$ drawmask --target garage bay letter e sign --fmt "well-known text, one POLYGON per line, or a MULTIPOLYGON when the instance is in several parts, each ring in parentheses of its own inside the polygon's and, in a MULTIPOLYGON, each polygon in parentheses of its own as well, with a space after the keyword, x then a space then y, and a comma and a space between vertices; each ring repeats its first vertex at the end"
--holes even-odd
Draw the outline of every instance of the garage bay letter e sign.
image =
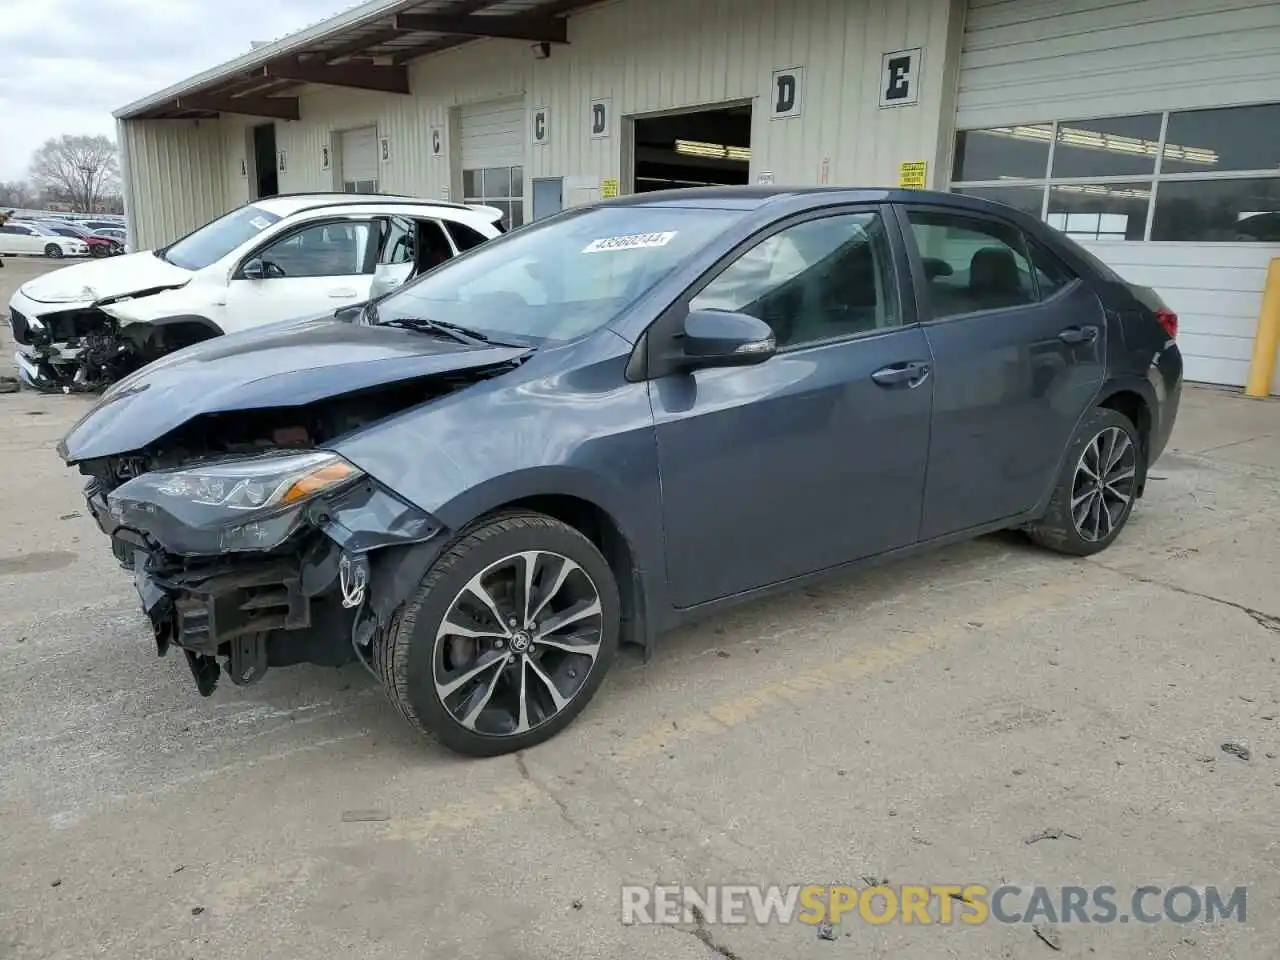
POLYGON ((922 48, 913 48, 883 54, 879 107, 893 107, 915 105, 919 103, 919 73, 922 56, 922 48))

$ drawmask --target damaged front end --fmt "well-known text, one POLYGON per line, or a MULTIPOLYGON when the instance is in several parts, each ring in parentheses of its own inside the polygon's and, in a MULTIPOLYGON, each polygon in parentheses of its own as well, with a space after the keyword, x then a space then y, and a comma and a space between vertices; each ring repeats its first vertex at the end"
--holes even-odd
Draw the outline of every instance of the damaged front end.
POLYGON ((34 390, 47 393, 77 393, 98 392, 156 358, 211 335, 208 331, 185 322, 168 327, 132 322, 118 307, 134 300, 178 288, 167 286, 54 310, 35 316, 12 307, 9 313, 12 337, 18 349, 13 358, 22 380, 34 390))
POLYGON ((275 451, 251 457, 219 458, 168 469, 145 470, 145 465, 128 458, 85 464, 92 476, 85 491, 88 506, 122 567, 131 571, 144 610, 151 623, 159 656, 175 646, 183 651, 202 695, 212 695, 225 663, 232 682, 242 686, 260 680, 269 667, 307 662, 335 666, 366 657, 365 650, 380 622, 385 622, 397 581, 394 569, 406 563, 423 570, 437 549, 429 543, 441 533, 440 524, 334 453, 316 449, 275 451), (382 584, 375 603, 373 583, 382 584))

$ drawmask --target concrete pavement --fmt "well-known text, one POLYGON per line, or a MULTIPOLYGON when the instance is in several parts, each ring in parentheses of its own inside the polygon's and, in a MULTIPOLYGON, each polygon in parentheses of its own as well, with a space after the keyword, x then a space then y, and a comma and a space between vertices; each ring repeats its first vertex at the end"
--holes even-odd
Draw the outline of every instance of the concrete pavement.
POLYGON ((51 446, 90 401, 78 397, 0 396, 0 461, 7 465, 0 514, 0 958, 394 958, 874 958, 1002 957, 1251 958, 1275 954, 1280 787, 1280 600, 1273 585, 1280 529, 1280 407, 1217 390, 1189 389, 1171 447, 1121 541, 1095 560, 1065 560, 1000 535, 745 609, 666 638, 650 664, 624 657, 588 711, 558 739, 521 756, 466 762, 413 735, 362 668, 274 670, 261 685, 199 698, 179 657, 157 660, 127 578, 81 507, 78 478, 61 468, 51 446), (900 884, 1112 884, 1126 894, 1138 885, 1250 887, 1246 923, 1057 924, 1058 952, 1025 924, 873 925, 852 916, 821 940, 811 925, 623 927, 618 916, 621 883, 856 883, 869 877, 900 884), (1222 751, 1225 742, 1245 744, 1248 761, 1222 751))

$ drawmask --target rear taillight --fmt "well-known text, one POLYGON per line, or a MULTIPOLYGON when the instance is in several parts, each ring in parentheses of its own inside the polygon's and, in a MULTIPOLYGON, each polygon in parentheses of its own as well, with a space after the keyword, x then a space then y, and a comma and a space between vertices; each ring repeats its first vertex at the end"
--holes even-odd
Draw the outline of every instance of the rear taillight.
POLYGON ((1176 339, 1178 327, 1178 319, 1177 314, 1165 307, 1161 307, 1155 311, 1158 321, 1171 339, 1176 339))

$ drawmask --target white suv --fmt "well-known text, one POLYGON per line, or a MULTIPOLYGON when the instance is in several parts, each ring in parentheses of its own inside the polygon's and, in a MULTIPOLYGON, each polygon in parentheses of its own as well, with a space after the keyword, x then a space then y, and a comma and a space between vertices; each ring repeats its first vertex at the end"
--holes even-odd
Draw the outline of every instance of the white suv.
POLYGON ((24 284, 10 300, 10 324, 19 350, 15 357, 22 379, 35 389, 57 392, 97 389, 156 357, 207 338, 309 315, 330 313, 387 293, 406 280, 502 233, 501 212, 497 208, 395 197, 330 193, 278 196, 244 205, 163 248, 66 267, 24 284))
POLYGON ((53 258, 86 256, 89 252, 87 244, 82 240, 60 235, 44 225, 21 220, 10 220, 0 225, 0 255, 19 255, 44 256, 53 258))

